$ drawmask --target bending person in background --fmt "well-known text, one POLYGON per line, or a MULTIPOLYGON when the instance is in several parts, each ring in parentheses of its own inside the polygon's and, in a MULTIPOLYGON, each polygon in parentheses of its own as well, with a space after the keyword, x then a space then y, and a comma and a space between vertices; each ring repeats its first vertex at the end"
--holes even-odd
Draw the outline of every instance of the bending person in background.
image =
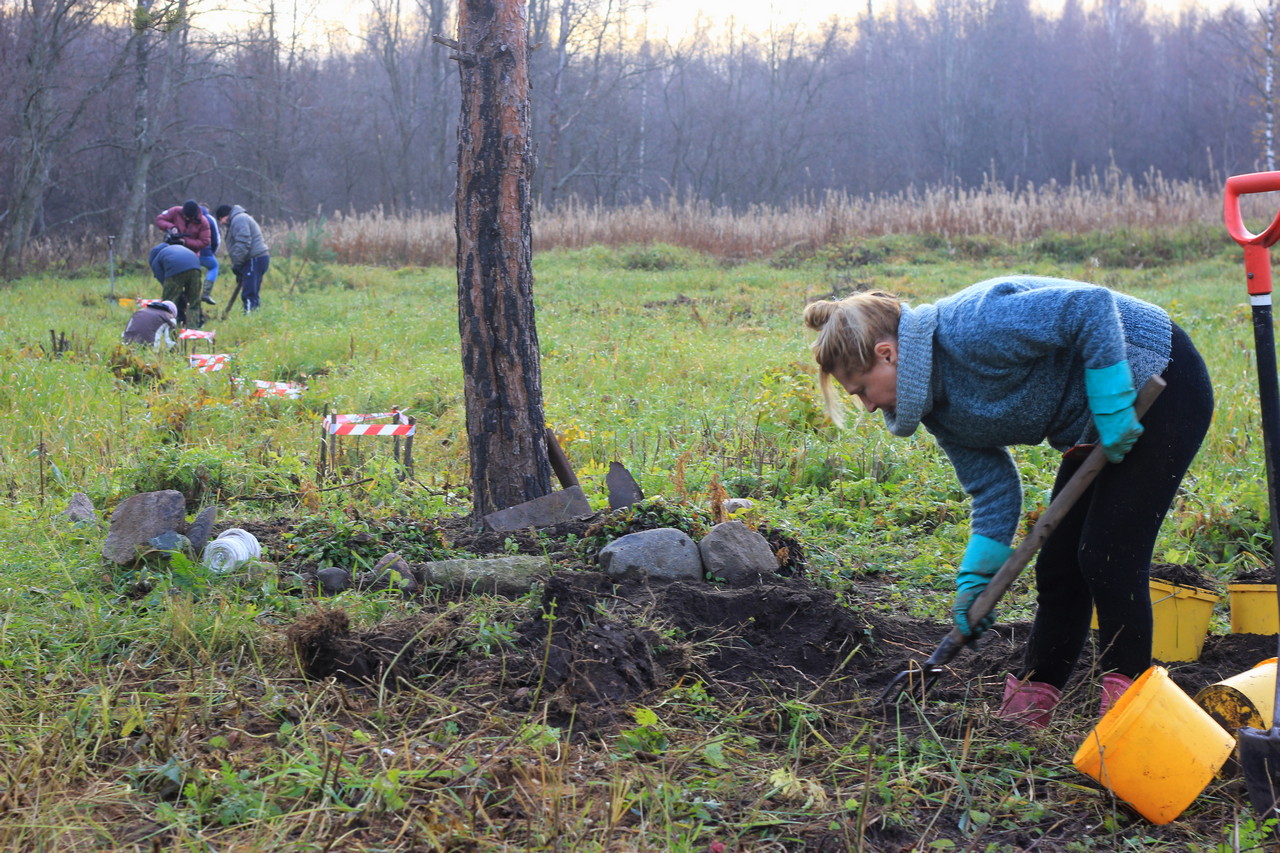
POLYGON ((216 301, 212 297, 212 291, 217 279, 219 268, 219 264, 216 258, 216 254, 221 245, 221 235, 218 223, 214 216, 204 204, 200 204, 199 208, 210 229, 210 244, 198 252, 200 264, 206 271, 201 299, 202 304, 216 305, 216 301))
POLYGON ((263 277, 269 268, 270 260, 269 248, 265 242, 260 226, 241 206, 223 204, 216 210, 216 219, 225 227, 224 236, 233 270, 239 284, 245 314, 251 313, 260 307, 260 290, 263 277))
POLYGON ((1208 430, 1214 399, 1205 363, 1186 333, 1159 307, 1096 285, 1049 278, 1014 276, 983 281, 930 305, 911 307, 888 293, 868 292, 807 305, 804 323, 819 334, 812 346, 828 411, 838 423, 844 415, 832 383, 859 399, 868 412, 882 411, 889 432, 906 438, 922 423, 946 453, 972 503, 969 540, 959 568, 952 616, 963 635, 975 639, 994 623, 994 614, 973 625, 968 609, 1008 557, 1023 508, 1020 475, 1007 447, 1045 441, 1063 453, 1052 492, 1056 496, 1083 460, 1069 449, 1100 442, 1109 462, 1044 543, 1036 562, 1037 609, 1022 668, 1008 675, 998 715, 1038 727, 1047 725, 1084 648, 1095 605, 1100 629, 1100 710, 1104 713, 1152 662, 1152 619, 1148 573, 1158 531, 1185 473, 1208 430), (1164 376, 1168 386, 1139 424, 1134 412, 1135 390, 1154 374, 1164 376))
POLYGON ((199 204, 194 200, 187 200, 184 204, 170 208, 157 215, 154 225, 165 234, 165 242, 185 247, 198 254, 211 244, 210 227, 202 212, 199 204))
POLYGON ((154 276, 162 285, 162 299, 174 303, 179 323, 196 327, 203 323, 203 315, 199 308, 199 299, 201 290, 200 267, 198 256, 194 251, 177 244, 162 243, 152 249, 149 256, 149 263, 154 276), (196 316, 189 322, 188 309, 196 316))
POLYGON ((177 308, 172 301, 152 301, 135 312, 131 317, 122 335, 122 341, 151 346, 157 349, 170 349, 176 344, 170 332, 177 332, 177 308))

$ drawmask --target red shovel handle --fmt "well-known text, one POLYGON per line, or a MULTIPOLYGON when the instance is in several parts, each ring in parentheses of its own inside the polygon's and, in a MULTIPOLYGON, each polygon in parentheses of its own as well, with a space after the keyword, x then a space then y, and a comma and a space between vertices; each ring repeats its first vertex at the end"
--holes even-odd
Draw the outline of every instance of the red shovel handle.
POLYGON ((1254 235, 1244 226, 1239 200, 1241 195, 1280 191, 1280 171, 1270 171, 1232 176, 1226 180, 1224 199, 1224 222, 1231 237, 1244 248, 1244 257, 1247 279, 1248 292, 1254 296, 1270 294, 1272 290, 1270 262, 1268 248, 1280 239, 1280 212, 1262 234, 1254 235))

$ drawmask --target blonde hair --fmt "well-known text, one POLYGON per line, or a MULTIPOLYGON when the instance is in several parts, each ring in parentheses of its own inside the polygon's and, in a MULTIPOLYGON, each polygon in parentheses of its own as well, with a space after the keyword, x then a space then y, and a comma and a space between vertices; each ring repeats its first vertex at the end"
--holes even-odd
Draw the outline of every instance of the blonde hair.
POLYGON ((843 424, 844 410, 842 402, 832 387, 832 374, 838 370, 847 373, 862 373, 870 369, 875 363, 874 347, 880 341, 896 339, 901 310, 901 299, 884 291, 868 291, 854 294, 839 300, 823 300, 806 305, 803 316, 806 326, 819 334, 810 346, 819 369, 819 383, 827 413, 838 424, 843 424))

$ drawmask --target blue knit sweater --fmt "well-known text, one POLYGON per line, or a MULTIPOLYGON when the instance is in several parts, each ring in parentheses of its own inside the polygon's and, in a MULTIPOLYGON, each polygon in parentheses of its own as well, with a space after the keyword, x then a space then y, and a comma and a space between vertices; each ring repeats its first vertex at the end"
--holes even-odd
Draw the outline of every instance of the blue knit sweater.
POLYGON ((972 503, 971 531, 1009 545, 1022 513, 1022 488, 1008 445, 1037 444, 1045 440, 1058 450, 1097 440, 1084 387, 1084 370, 1109 366, 1128 358, 1136 387, 1164 371, 1169 359, 1172 323, 1162 308, 1100 286, 1044 277, 1014 276, 982 281, 932 305, 904 306, 900 322, 896 410, 883 412, 891 433, 908 437, 922 423, 944 449, 972 503))

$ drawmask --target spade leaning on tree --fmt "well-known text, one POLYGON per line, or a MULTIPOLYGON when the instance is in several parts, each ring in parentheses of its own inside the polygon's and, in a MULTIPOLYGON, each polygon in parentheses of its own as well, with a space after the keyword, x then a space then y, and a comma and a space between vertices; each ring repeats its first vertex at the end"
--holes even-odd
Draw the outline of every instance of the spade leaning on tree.
POLYGON ((1036 562, 1037 609, 1022 668, 1008 675, 999 715, 1037 727, 1047 725, 1085 645, 1095 605, 1099 624, 1101 710, 1105 711, 1151 663, 1152 623, 1148 571, 1158 531, 1185 473, 1208 430, 1214 399, 1205 364, 1190 339, 1160 307, 1092 284, 1029 276, 1011 276, 978 283, 932 305, 910 306, 886 292, 868 292, 808 305, 805 324, 819 334, 812 345, 828 410, 838 422, 842 413, 832 382, 859 398, 868 412, 882 411, 889 432, 906 438, 922 424, 944 449, 972 503, 970 537, 959 568, 952 618, 960 632, 973 639, 990 627, 994 616, 970 625, 969 609, 1005 561, 1022 512, 1022 488, 1009 445, 1048 443, 1064 453, 1053 487, 1055 497, 1083 461, 1082 446, 1100 442, 1109 462, 1046 540, 1036 562), (1135 388, 1157 374, 1168 384, 1139 425, 1134 410, 1135 388))

